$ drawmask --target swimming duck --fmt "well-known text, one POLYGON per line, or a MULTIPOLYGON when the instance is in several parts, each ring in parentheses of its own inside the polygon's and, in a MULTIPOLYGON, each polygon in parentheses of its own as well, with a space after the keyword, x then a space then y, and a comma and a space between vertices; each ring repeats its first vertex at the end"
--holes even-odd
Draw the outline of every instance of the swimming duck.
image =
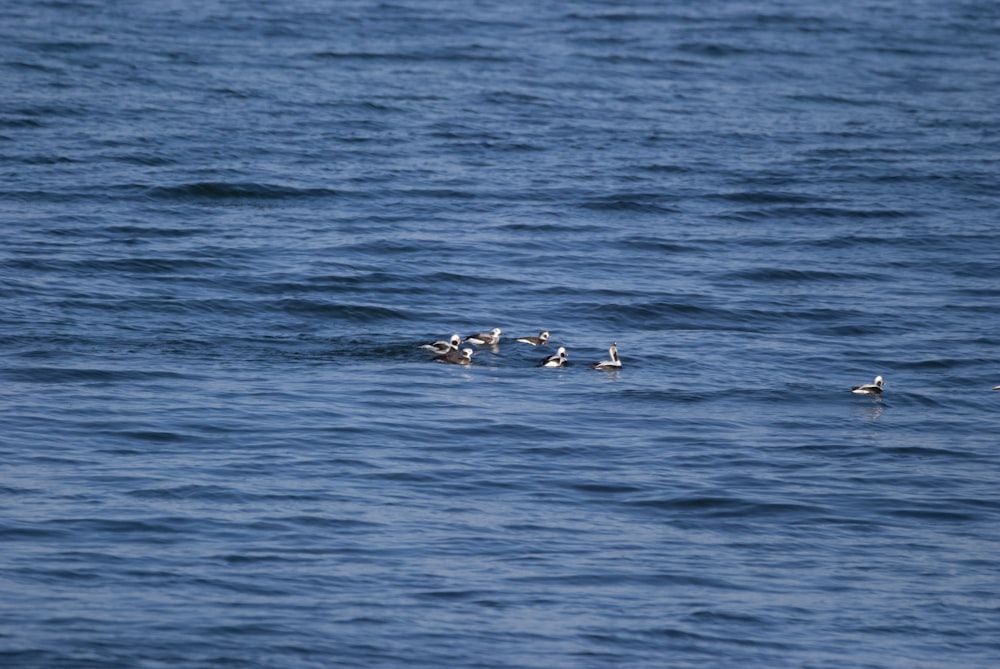
POLYGON ((601 361, 593 364, 593 369, 609 370, 620 369, 622 365, 618 355, 617 343, 613 342, 609 349, 610 360, 601 361))
POLYGON ((568 361, 567 353, 565 347, 559 347, 556 354, 546 357, 540 364, 540 366, 547 367, 564 367, 568 361))
POLYGON ((884 383, 882 376, 876 376, 872 384, 865 384, 853 387, 850 392, 860 394, 867 394, 882 395, 884 383))
POLYGON ((435 358, 438 361, 452 364, 467 365, 471 365, 473 349, 469 348, 464 348, 461 352, 455 351, 450 351, 435 358))
POLYGON ((533 346, 542 345, 546 344, 550 335, 548 331, 543 331, 536 337, 525 337, 517 338, 516 341, 529 344, 533 346))
POLYGON ((481 333, 467 336, 465 340, 468 343, 483 346, 492 346, 499 343, 502 332, 501 328, 493 328, 490 333, 481 333))
POLYGON ((458 347, 461 343, 461 339, 459 335, 453 334, 450 339, 450 341, 438 341, 421 345, 420 348, 430 350, 438 354, 443 355, 451 351, 457 351, 458 347))

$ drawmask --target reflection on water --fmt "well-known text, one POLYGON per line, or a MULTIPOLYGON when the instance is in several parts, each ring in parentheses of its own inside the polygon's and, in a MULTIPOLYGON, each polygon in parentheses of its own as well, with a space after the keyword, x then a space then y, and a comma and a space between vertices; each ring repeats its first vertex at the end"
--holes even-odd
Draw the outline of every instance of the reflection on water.
POLYGON ((857 410, 862 417, 873 422, 878 421, 884 411, 885 407, 880 396, 870 398, 868 402, 858 408, 857 410))

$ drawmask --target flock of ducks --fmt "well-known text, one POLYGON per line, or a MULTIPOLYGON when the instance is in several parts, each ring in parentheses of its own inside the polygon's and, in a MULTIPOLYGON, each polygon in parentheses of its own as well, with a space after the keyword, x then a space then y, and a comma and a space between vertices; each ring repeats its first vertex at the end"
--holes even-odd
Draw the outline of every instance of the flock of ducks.
MULTIPOLYGON (((448 341, 437 341, 421 345, 420 348, 436 353, 435 360, 448 364, 471 365, 474 349, 466 347, 458 350, 464 340, 457 334, 453 334, 448 341)), ((466 337, 463 342, 477 346, 496 346, 500 341, 502 333, 501 328, 493 328, 490 332, 473 334, 466 337)), ((622 365, 618 355, 617 345, 615 341, 609 348, 610 359, 593 363, 592 368, 603 370, 619 370, 622 365)), ((566 347, 560 346, 554 355, 547 356, 538 365, 544 367, 564 367, 569 363, 566 347)), ((533 346, 547 345, 551 334, 547 331, 541 331, 538 336, 517 337, 515 341, 533 346)))
MULTIPOLYGON (((448 341, 437 341, 419 346, 436 353, 435 360, 448 364, 471 365, 474 349, 468 348, 458 349, 464 340, 457 334, 453 334, 448 341)), ((502 333, 501 328, 493 328, 490 332, 468 335, 463 342, 477 346, 496 346, 500 341, 502 333)), ((881 396, 885 385, 882 375, 877 375, 872 382, 852 387, 851 393, 881 396)), ((594 369, 607 370, 616 370, 622 367, 616 341, 608 348, 610 359, 591 364, 594 369)), ((569 363, 566 347, 560 346, 555 354, 547 356, 538 364, 542 367, 564 367, 569 363)), ((549 331, 541 331, 538 336, 517 337, 515 341, 535 346, 546 345, 550 337, 549 331)), ((1000 384, 992 389, 1000 391, 1000 384)))

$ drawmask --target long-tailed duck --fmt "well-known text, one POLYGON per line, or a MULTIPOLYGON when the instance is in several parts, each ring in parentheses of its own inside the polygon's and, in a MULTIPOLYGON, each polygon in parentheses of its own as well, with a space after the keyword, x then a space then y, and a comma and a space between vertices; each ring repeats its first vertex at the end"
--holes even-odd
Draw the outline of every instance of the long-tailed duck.
POLYGON ((613 342, 609 349, 610 360, 601 361, 593 364, 593 369, 609 370, 620 369, 622 365, 618 355, 617 343, 613 342))
POLYGON ((438 361, 451 364, 470 365, 472 360, 473 349, 469 348, 464 348, 461 352, 455 351, 450 351, 435 358, 438 361))
POLYGON ((540 364, 540 366, 547 367, 564 367, 568 361, 567 353, 565 347, 559 347, 556 354, 546 357, 540 364))
POLYGON ((880 395, 883 391, 884 382, 882 376, 876 376, 872 384, 865 384, 853 387, 850 392, 861 394, 869 394, 880 395))
POLYGON ((493 328, 490 333, 481 333, 467 336, 465 340, 468 344, 469 343, 481 346, 492 346, 499 343, 502 332, 501 328, 493 328))
POLYGON ((517 338, 516 341, 529 344, 533 346, 542 345, 546 344, 550 336, 548 331, 543 331, 536 337, 525 337, 517 338))
POLYGON ((421 345, 420 348, 429 350, 441 355, 447 354, 448 352, 457 351, 458 347, 461 343, 461 337, 457 334, 453 334, 450 339, 450 341, 438 341, 421 345))

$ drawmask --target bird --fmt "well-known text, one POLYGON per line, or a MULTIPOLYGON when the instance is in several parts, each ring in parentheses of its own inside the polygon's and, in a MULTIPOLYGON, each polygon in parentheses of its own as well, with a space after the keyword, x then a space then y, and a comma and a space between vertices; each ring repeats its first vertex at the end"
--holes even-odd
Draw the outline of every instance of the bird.
POLYGON ((438 354, 443 355, 449 352, 458 350, 458 347, 461 343, 461 337, 457 334, 453 334, 450 339, 450 341, 438 341, 421 345, 420 348, 430 350, 438 354))
POLYGON ((542 345, 546 344, 550 335, 548 331, 543 331, 536 337, 530 337, 532 336, 517 338, 516 341, 529 344, 533 346, 542 345))
POLYGON ((1000 385, 992 387, 992 390, 1000 390, 1000 385))
POLYGON ((565 347, 559 347, 555 355, 551 355, 542 360, 539 366, 548 367, 562 367, 566 365, 568 361, 567 353, 565 347))
POLYGON ((435 358, 438 361, 452 364, 467 365, 471 365, 473 352, 473 349, 469 348, 464 348, 461 352, 455 351, 450 351, 435 358))
POLYGON ((490 333, 482 333, 466 336, 465 342, 483 346, 492 346, 499 343, 502 332, 501 328, 493 328, 490 333))
POLYGON ((865 394, 882 395, 884 383, 882 376, 876 376, 872 384, 865 384, 853 387, 850 392, 860 394, 865 394))
POLYGON ((592 365, 594 369, 607 370, 611 370, 620 369, 622 365, 618 355, 617 343, 613 342, 609 349, 610 360, 600 361, 592 365))

